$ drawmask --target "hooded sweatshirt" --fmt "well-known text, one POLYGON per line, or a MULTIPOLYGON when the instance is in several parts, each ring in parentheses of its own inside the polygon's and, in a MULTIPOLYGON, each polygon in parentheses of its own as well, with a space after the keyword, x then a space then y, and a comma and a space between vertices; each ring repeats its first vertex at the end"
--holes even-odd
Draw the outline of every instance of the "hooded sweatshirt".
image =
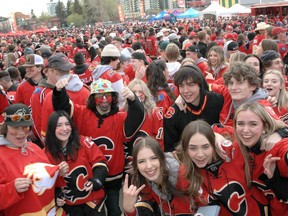
POLYGON ((57 216, 65 214, 62 208, 56 208, 54 199, 55 195, 54 191, 55 187, 55 182, 58 176, 59 170, 58 166, 51 165, 43 150, 33 143, 27 142, 21 147, 17 147, 2 136, 0 136, 0 180, 1 184, 0 191, 0 201, 1 205, 0 210, 3 211, 5 216, 26 215, 48 215, 52 214, 57 216), (31 178, 32 183, 28 190, 22 193, 17 192, 14 185, 16 178, 31 178), (33 204, 31 206, 31 200, 33 200, 33 204))
MULTIPOLYGON (((73 74, 67 86, 66 87, 67 92, 72 101, 76 104, 82 105, 86 105, 87 100, 90 94, 90 92, 89 88, 85 85, 83 83, 78 76, 79 75, 73 74)), ((41 135, 44 136, 46 135, 46 128, 48 120, 52 112, 54 111, 52 101, 52 92, 48 92, 50 93, 45 97, 42 108, 41 130, 41 135)), ((63 76, 58 79, 62 79, 67 78, 71 76, 71 74, 67 74, 63 76)))

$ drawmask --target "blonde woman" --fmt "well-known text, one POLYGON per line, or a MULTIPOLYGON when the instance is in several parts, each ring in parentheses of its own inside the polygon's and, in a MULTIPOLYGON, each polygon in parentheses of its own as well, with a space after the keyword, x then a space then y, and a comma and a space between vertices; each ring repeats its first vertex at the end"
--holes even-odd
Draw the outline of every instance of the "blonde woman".
POLYGON ((283 122, 287 124, 288 122, 288 118, 287 114, 288 110, 288 95, 285 88, 285 80, 282 73, 280 71, 276 70, 269 70, 264 74, 263 79, 263 88, 267 90, 269 95, 269 96, 274 97, 277 99, 277 106, 273 106, 274 111, 277 115, 283 122))
MULTIPOLYGON (((161 113, 159 109, 156 105, 155 101, 154 101, 149 89, 145 83, 141 80, 137 79, 134 79, 129 83, 128 88, 137 96, 144 106, 145 118, 139 130, 135 135, 133 139, 128 142, 127 143, 128 151, 128 155, 131 156, 132 154, 133 147, 135 143, 139 137, 148 136, 150 136, 154 138, 160 143, 162 150, 164 149, 163 142, 163 118, 161 113)), ((126 101, 124 104, 124 110, 128 111, 128 106, 126 101)))
POLYGON ((224 56, 224 52, 222 48, 218 46, 213 46, 209 51, 207 56, 208 60, 208 65, 210 69, 210 71, 208 72, 212 73, 215 79, 216 80, 222 77, 224 73, 228 70, 229 66, 229 65, 225 60, 224 56))
POLYGON ((281 202, 277 199, 287 199, 287 194, 283 196, 282 191, 288 190, 285 188, 279 188, 277 182, 280 177, 288 178, 288 172, 287 158, 288 154, 288 139, 283 139, 278 142, 268 151, 263 150, 264 142, 265 138, 282 128, 288 127, 283 122, 274 120, 263 106, 258 103, 247 103, 240 106, 237 110, 234 116, 234 124, 237 141, 243 155, 245 164, 245 175, 247 184, 251 189, 258 188, 269 198, 269 202, 271 215, 286 215, 288 211, 288 205, 281 202), (263 165, 267 165, 267 160, 271 160, 273 156, 275 173, 279 173, 277 177, 272 178, 268 174, 267 177, 271 179, 272 184, 265 185, 266 178, 262 174, 264 173, 264 169, 263 165), (277 197, 276 199, 275 193, 277 197))

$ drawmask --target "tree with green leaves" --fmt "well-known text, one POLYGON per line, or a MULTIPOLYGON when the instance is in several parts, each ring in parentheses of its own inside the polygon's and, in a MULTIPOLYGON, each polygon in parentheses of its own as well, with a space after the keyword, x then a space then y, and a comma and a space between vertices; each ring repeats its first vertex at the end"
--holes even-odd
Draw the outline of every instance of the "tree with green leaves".
POLYGON ((94 24, 95 22, 110 21, 108 20, 114 21, 119 20, 117 5, 115 0, 104 0, 106 1, 100 0, 84 0, 83 3, 83 7, 85 19, 87 24, 94 24))
POLYGON ((51 18, 51 16, 47 13, 42 12, 39 18, 37 19, 41 22, 49 22, 51 18))
POLYGON ((71 14, 71 15, 67 17, 67 21, 69 25, 73 25, 72 24, 77 27, 81 27, 81 26, 85 25, 85 19, 83 15, 80 15, 76 13, 75 13, 71 14))
POLYGON ((66 6, 67 13, 67 17, 71 15, 73 12, 73 4, 72 0, 68 0, 66 6))
POLYGON ((61 24, 61 26, 65 23, 66 17, 66 9, 64 3, 59 0, 58 0, 58 4, 57 2, 55 9, 56 15, 60 20, 61 24))
POLYGON ((82 7, 79 2, 78 0, 74 0, 74 4, 73 8, 74 8, 73 12, 79 14, 79 15, 83 15, 83 11, 82 7))

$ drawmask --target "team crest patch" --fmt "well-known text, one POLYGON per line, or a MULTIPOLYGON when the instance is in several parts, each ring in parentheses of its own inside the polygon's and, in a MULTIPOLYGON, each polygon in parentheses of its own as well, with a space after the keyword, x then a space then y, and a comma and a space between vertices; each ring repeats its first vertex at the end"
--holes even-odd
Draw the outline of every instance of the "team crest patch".
POLYGON ((164 117, 168 119, 172 117, 175 113, 175 109, 173 107, 169 107, 169 108, 165 114, 164 117))

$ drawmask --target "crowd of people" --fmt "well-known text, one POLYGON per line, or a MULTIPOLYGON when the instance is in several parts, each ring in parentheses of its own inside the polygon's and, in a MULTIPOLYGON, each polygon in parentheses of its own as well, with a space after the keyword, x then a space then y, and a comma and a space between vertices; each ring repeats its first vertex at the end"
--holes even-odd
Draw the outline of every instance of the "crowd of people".
POLYGON ((275 216, 288 214, 288 109, 287 78, 288 50, 287 21, 264 17, 234 17, 216 20, 186 20, 173 23, 162 21, 105 26, 98 24, 93 27, 76 28, 10 37, 1 36, 0 107, 0 216, 26 215, 114 216, 155 215, 193 215, 197 213, 226 216, 235 215, 275 216))

